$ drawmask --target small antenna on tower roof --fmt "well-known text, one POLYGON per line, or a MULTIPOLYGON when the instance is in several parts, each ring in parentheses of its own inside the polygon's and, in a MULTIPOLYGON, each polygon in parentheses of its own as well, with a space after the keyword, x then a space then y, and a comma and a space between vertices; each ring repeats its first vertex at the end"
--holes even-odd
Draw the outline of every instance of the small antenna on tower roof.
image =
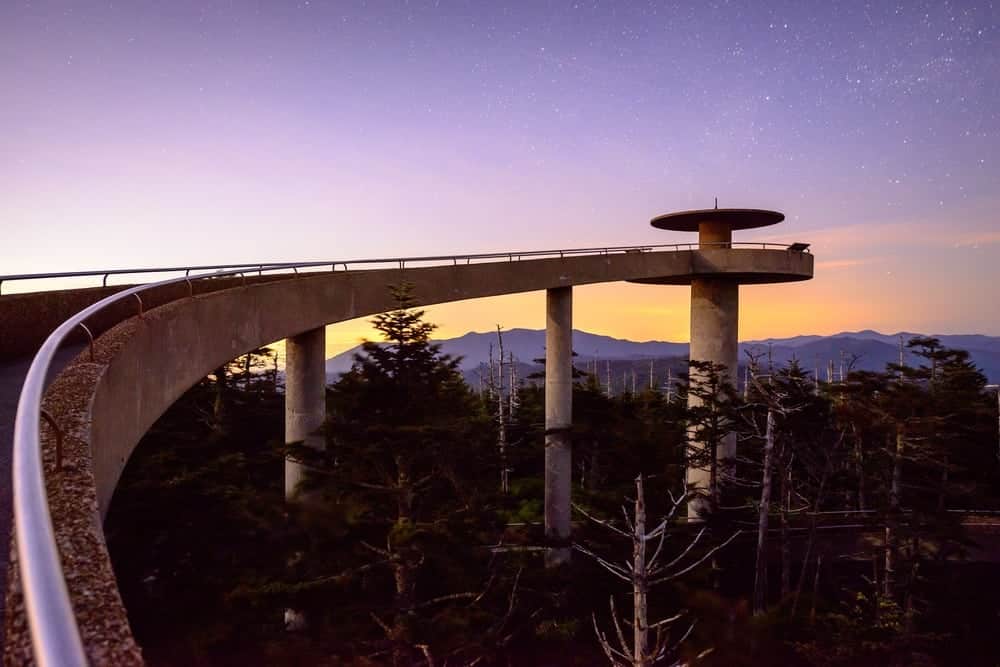
POLYGON ((718 199, 719 198, 715 197, 715 205, 714 207, 717 211, 718 207, 718 199))

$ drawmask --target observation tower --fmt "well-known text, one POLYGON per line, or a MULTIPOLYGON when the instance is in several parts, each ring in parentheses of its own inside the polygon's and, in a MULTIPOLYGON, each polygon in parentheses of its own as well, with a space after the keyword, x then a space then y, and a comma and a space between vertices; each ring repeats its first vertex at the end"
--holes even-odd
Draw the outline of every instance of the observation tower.
MULTIPOLYGON (((784 220, 784 214, 776 211, 755 209, 723 209, 715 208, 664 214, 650 220, 653 227, 672 231, 699 232, 697 250, 691 250, 691 270, 683 275, 633 281, 654 284, 691 284, 690 357, 692 361, 711 362, 725 367, 724 375, 735 389, 737 385, 738 353, 739 285, 744 284, 768 284, 807 280, 813 277, 813 261, 806 244, 733 243, 733 231, 774 225, 784 220)), ((689 503, 689 518, 706 510, 704 495, 713 491, 711 462, 705 450, 707 443, 692 440, 685 482, 687 486, 703 495, 689 503)), ((736 435, 730 433, 716 448, 717 469, 722 477, 736 453, 736 435)), ((689 406, 697 406, 703 402, 697 396, 689 395, 689 406)), ((692 369, 691 383, 705 380, 692 369)))

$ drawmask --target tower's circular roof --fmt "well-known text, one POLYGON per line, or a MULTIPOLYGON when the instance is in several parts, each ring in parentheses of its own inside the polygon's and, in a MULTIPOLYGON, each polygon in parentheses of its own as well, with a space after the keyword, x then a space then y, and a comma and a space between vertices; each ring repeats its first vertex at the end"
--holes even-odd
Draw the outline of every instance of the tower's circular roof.
POLYGON ((660 229, 678 231, 698 231, 701 222, 713 222, 724 223, 734 230, 756 228, 776 224, 784 220, 784 214, 776 211, 756 209, 702 209, 670 213, 658 216, 651 220, 651 225, 660 229))

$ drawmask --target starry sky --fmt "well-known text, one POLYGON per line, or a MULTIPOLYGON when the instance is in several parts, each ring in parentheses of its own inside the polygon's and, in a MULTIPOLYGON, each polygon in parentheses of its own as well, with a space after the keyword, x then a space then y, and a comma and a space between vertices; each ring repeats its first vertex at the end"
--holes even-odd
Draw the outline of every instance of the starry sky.
MULTIPOLYGON (((0 6, 0 273, 153 265, 352 258, 688 241, 688 235, 652 229, 647 220, 667 211, 719 206, 775 208, 789 216, 780 226, 738 233, 735 240, 810 241, 817 256, 816 279, 799 285, 742 287, 741 338, 867 329, 1000 334, 1000 219, 1000 8, 989 2, 521 2, 145 2, 8 2, 0 6)), ((688 339, 688 293, 685 288, 618 284, 577 289, 576 326, 632 339, 688 339)), ((496 327, 544 327, 544 295, 528 294, 431 308, 443 337, 496 327)), ((358 321, 330 328, 331 352, 354 344, 368 329, 358 321)))

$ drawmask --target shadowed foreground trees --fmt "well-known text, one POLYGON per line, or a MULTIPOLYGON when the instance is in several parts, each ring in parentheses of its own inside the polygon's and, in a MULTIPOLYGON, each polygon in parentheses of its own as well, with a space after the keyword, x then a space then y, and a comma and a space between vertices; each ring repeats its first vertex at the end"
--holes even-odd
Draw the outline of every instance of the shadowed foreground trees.
MULTIPOLYGON (((675 640, 698 622, 672 659, 690 660, 712 647, 701 664, 995 664, 991 631, 999 609, 990 592, 1000 585, 997 566, 962 564, 967 538, 948 509, 1000 507, 996 479, 996 406, 967 357, 926 340, 912 343, 923 361, 919 367, 850 374, 843 382, 818 384, 796 365, 752 378, 745 395, 689 411, 683 391, 671 401, 654 387, 609 398, 592 375, 582 377, 574 389, 575 502, 602 525, 583 520, 574 527, 575 541, 609 563, 636 562, 636 539, 638 508, 624 522, 621 503, 636 504, 635 478, 640 475, 660 489, 682 487, 686 431, 699 424, 706 440, 717 441, 736 429, 740 454, 718 476, 718 499, 705 539, 688 554, 694 563, 735 530, 747 531, 700 567, 648 594, 644 615, 634 604, 637 581, 625 567, 628 586, 581 553, 562 571, 542 568, 540 530, 543 414, 541 392, 528 382, 519 388, 517 415, 507 415, 510 494, 497 487, 500 466, 493 398, 473 394, 429 338, 433 328, 408 306, 403 290, 399 309, 375 320, 387 341, 368 345, 352 370, 329 389, 328 450, 298 452, 315 468, 302 504, 284 505, 281 380, 267 352, 235 362, 189 391, 146 436, 124 474, 106 525, 113 561, 133 628, 151 664, 485 664, 601 665, 609 661, 594 635, 593 614, 605 638, 627 653, 607 615, 609 596, 618 612, 642 621, 628 629, 632 660, 657 655, 654 623, 688 609, 675 640), (888 533, 856 553, 843 553, 818 523, 819 512, 860 511, 848 520, 887 527, 888 533), (281 609, 303 609, 309 625, 299 633, 284 630, 281 609), (761 541, 755 532, 762 521, 769 529, 761 541), (771 492, 761 489, 770 470, 771 492)), ((645 516, 667 516, 673 503, 650 493, 641 504, 645 516)), ((655 559, 659 537, 643 542, 645 563, 664 563, 666 549, 655 559)), ((678 524, 670 534, 683 547, 699 531, 678 524)))
POLYGON ((435 326, 424 321, 421 310, 412 310, 408 288, 396 289, 397 309, 372 320, 386 343, 366 342, 353 367, 330 389, 327 450, 313 459, 314 472, 309 486, 321 493, 297 510, 311 537, 301 559, 300 576, 322 581, 334 574, 343 586, 363 585, 371 592, 355 610, 370 618, 385 637, 373 643, 373 655, 386 650, 395 665, 468 656, 501 637, 482 631, 472 639, 468 622, 473 618, 485 628, 504 618, 505 610, 489 606, 514 586, 487 548, 502 533, 502 526, 488 511, 489 494, 480 493, 486 479, 495 479, 496 452, 490 437, 490 418, 457 372, 458 360, 444 355, 428 339, 435 326), (333 548, 342 552, 341 561, 332 572, 327 554, 333 548))

